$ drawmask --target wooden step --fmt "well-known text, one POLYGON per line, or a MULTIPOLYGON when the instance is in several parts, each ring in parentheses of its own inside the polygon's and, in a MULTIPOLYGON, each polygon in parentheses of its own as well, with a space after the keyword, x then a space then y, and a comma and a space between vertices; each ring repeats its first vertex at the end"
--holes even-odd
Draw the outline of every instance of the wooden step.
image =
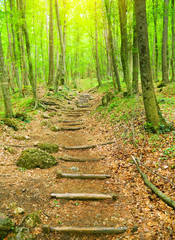
POLYGON ((76 174, 68 173, 62 173, 58 172, 57 175, 57 177, 58 179, 63 178, 78 179, 98 179, 102 180, 108 178, 112 177, 110 175, 100 174, 89 174, 75 173, 76 174))
POLYGON ((116 195, 100 194, 83 193, 51 193, 51 198, 63 199, 72 200, 104 200, 108 199, 115 200, 117 199, 117 196, 116 195))
MULTIPOLYGON (((92 227, 53 227, 46 225, 42 227, 43 231, 43 232, 48 234, 48 233, 52 232, 67 233, 73 233, 90 234, 107 234, 105 235, 112 234, 121 234, 127 231, 129 229, 126 227, 92 227)), ((136 228, 138 227, 133 227, 135 228, 131 229, 132 233, 133 232, 137 230, 136 228)))
POLYGON ((64 161, 71 162, 88 162, 86 161, 92 162, 96 162, 101 160, 105 158, 104 157, 98 158, 80 158, 68 156, 61 156, 63 157, 59 157, 59 159, 64 161))
POLYGON ((60 120, 57 122, 63 123, 67 123, 78 122, 82 122, 82 120, 80 119, 76 119, 78 120, 60 120))
POLYGON ((114 144, 116 142, 112 141, 108 141, 110 142, 96 144, 90 145, 75 146, 64 146, 63 149, 68 150, 79 150, 95 148, 98 146, 102 146, 110 144, 114 144))

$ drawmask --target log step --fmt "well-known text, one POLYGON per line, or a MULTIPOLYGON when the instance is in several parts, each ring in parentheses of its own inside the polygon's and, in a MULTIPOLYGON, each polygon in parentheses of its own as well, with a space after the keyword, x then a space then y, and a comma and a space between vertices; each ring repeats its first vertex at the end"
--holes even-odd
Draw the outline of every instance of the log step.
POLYGON ((63 123, 67 123, 78 122, 82 122, 82 120, 80 119, 76 120, 60 120, 57 122, 63 123))
POLYGON ((57 175, 57 177, 58 179, 63 178, 78 179, 99 179, 101 180, 112 177, 110 175, 100 174, 87 174, 75 173, 77 174, 62 173, 58 172, 57 175))
POLYGON ((67 117, 82 117, 84 115, 80 114, 66 114, 67 117))
POLYGON ((86 162, 87 161, 92 162, 96 162, 101 160, 105 158, 101 157, 103 158, 80 158, 68 156, 62 156, 64 157, 59 157, 59 159, 64 161, 71 162, 86 162))
POLYGON ((117 196, 116 195, 100 194, 83 193, 51 193, 51 198, 63 199, 72 200, 104 200, 108 199, 115 200, 117 199, 117 196))
MULTIPOLYGON (((126 227, 92 227, 58 227, 53 227, 46 225, 42 227, 43 231, 43 232, 48 234, 48 233, 52 232, 67 233, 71 233, 88 234, 121 234, 127 231, 129 229, 126 227)), ((132 227, 134 228, 130 230, 133 232, 137 231, 137 227, 132 227)))
POLYGON ((65 123, 66 125, 64 126, 79 126, 84 124, 82 123, 65 123))
POLYGON ((60 131, 74 131, 83 129, 86 127, 62 127, 61 126, 60 131))
POLYGON ((63 149, 68 150, 74 150, 87 149, 96 148, 98 146, 102 146, 110 144, 114 144, 116 142, 112 141, 109 141, 109 142, 97 144, 90 145, 76 146, 64 146, 63 149))

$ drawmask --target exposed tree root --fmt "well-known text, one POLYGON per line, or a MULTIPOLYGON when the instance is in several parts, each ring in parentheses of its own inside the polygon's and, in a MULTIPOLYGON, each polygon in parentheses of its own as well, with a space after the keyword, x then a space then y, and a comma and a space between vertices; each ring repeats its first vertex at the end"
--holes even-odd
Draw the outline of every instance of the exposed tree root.
POLYGON ((149 181, 146 174, 145 174, 140 170, 138 161, 132 156, 132 158, 137 168, 137 169, 141 175, 146 186, 147 186, 161 199, 168 205, 174 209, 175 209, 175 201, 169 197, 167 196, 162 192, 154 185, 149 181))

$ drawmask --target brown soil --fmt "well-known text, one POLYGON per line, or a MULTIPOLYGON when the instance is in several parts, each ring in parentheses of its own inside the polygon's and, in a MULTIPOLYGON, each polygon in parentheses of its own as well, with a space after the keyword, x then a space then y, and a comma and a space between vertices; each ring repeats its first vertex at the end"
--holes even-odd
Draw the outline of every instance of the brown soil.
POLYGON ((154 205, 149 199, 146 188, 136 170, 132 172, 130 169, 133 165, 125 160, 127 149, 123 149, 117 144, 102 146, 88 150, 63 150, 60 146, 70 146, 87 145, 105 142, 115 140, 110 125, 100 125, 97 121, 91 114, 84 112, 82 117, 68 117, 63 112, 61 117, 55 116, 48 120, 51 124, 62 127, 69 124, 59 123, 59 119, 81 119, 86 128, 76 131, 66 131, 54 132, 47 126, 42 126, 43 119, 39 113, 33 120, 17 133, 25 136, 29 136, 30 140, 18 140, 13 138, 14 132, 10 128, 1 126, 1 135, 0 139, 3 146, 14 145, 23 145, 32 146, 37 142, 46 142, 58 144, 60 147, 59 153, 53 154, 58 160, 58 165, 49 169, 36 169, 23 171, 16 166, 15 163, 24 147, 16 147, 17 152, 13 155, 5 151, 3 147, 0 148, 0 211, 11 217, 18 224, 23 217, 22 215, 15 215, 13 212, 14 208, 9 204, 15 202, 17 206, 24 208, 26 214, 33 212, 39 212, 42 221, 42 225, 59 226, 88 227, 120 227, 127 226, 130 230, 135 225, 139 227, 136 233, 127 232, 121 235, 90 235, 62 234, 56 233, 44 234, 40 227, 36 228, 32 230, 38 239, 77 239, 92 240, 99 239, 101 240, 106 239, 110 240, 117 239, 173 239, 173 235, 165 224, 167 219, 171 219, 173 212, 168 206, 165 214, 166 219, 159 216, 160 206, 165 204, 160 201, 156 206, 157 212, 153 211, 154 205), (111 200, 93 201, 73 201, 54 199, 50 198, 51 193, 96 193, 117 194, 118 197, 116 201, 111 200), (104 180, 94 180, 56 179, 56 173, 59 171, 66 173, 94 173, 111 174, 112 178, 104 180), (67 155, 76 157, 98 157, 105 156, 104 159, 98 162, 66 162, 59 160, 59 156, 67 155), (142 192, 137 184, 139 176, 139 183, 142 187, 142 192), (156 230, 159 225, 159 231, 156 230))

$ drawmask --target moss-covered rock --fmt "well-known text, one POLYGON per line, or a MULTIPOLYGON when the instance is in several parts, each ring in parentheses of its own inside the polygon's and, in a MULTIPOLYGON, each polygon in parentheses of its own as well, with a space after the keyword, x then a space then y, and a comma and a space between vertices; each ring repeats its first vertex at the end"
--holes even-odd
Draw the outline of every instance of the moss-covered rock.
POLYGON ((0 213, 0 239, 2 239, 7 236, 9 232, 14 225, 13 221, 4 214, 2 213, 0 213))
POLYGON ((16 227, 14 232, 14 236, 8 238, 8 240, 36 240, 36 237, 31 234, 28 228, 20 227, 16 227))
POLYGON ((39 148, 44 151, 45 151, 49 153, 57 153, 59 149, 57 144, 47 143, 40 143, 36 146, 39 148))
POLYGON ((26 225, 30 228, 33 228, 40 224, 41 222, 39 215, 35 212, 31 213, 30 213, 27 217, 25 221, 26 225))
POLYGON ((55 112, 51 112, 48 114, 50 117, 53 117, 57 114, 55 112))
POLYGON ((16 150, 10 147, 5 146, 4 149, 4 150, 9 152, 11 154, 16 154, 18 152, 16 150))
POLYGON ((60 131, 60 128, 57 126, 51 126, 50 129, 55 132, 60 131))
POLYGON ((102 104, 103 106, 107 106, 108 103, 114 98, 114 94, 111 92, 109 92, 103 96, 102 99, 102 104))
POLYGON ((15 139, 20 140, 29 140, 31 138, 29 136, 15 135, 11 136, 15 139))
POLYGON ((15 118, 17 118, 23 121, 27 121, 28 117, 26 113, 22 112, 18 112, 15 114, 15 118))
POLYGON ((17 124, 14 119, 6 118, 3 119, 4 124, 8 126, 9 127, 10 127, 16 131, 20 129, 19 128, 17 124))
POLYGON ((18 159, 16 163, 17 166, 28 169, 39 168, 43 169, 51 167, 57 164, 57 161, 55 157, 49 154, 42 150, 31 148, 33 149, 28 149, 23 151, 18 159))

